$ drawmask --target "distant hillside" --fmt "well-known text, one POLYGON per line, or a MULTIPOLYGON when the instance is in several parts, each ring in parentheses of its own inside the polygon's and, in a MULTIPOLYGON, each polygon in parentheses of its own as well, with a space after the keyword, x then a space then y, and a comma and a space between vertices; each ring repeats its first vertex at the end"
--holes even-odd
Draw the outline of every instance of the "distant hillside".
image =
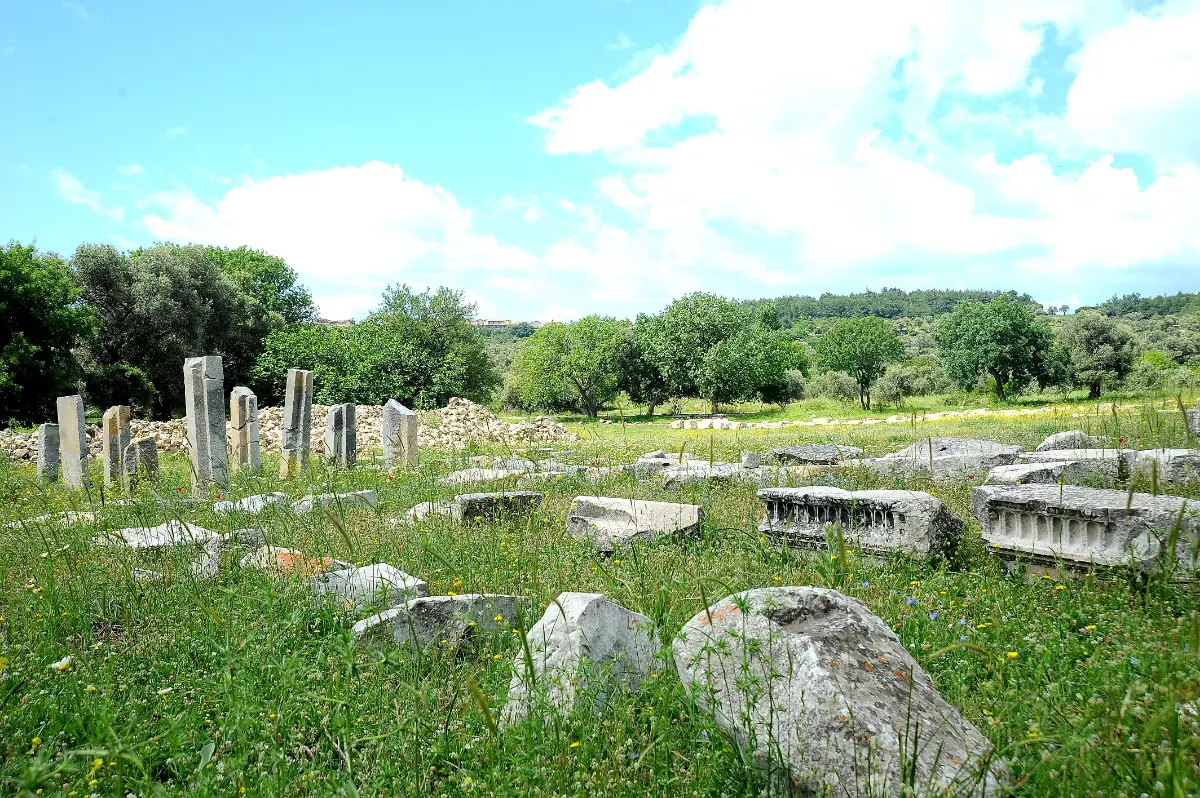
POLYGON ((1138 315, 1148 318, 1193 313, 1200 313, 1200 294, 1180 292, 1173 296, 1144 297, 1136 293, 1130 294, 1120 297, 1115 296, 1094 308, 1108 316, 1123 317, 1138 315))
POLYGON ((987 302, 998 296, 1007 295, 1029 302, 1035 302, 1030 295, 1013 291, 945 290, 936 289, 909 291, 893 288, 885 288, 878 292, 871 291, 844 295, 825 293, 816 298, 809 296, 786 296, 773 299, 753 300, 747 304, 755 305, 770 302, 775 304, 779 319, 783 327, 794 327, 802 320, 875 316, 892 319, 901 318, 919 318, 949 314, 960 301, 971 300, 987 302))

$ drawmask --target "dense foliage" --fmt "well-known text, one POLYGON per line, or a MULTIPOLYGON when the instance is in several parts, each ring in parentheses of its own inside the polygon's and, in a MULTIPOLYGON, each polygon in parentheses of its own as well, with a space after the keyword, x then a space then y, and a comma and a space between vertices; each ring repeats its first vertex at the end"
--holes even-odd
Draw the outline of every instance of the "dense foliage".
POLYGON ((1034 301, 1029 295, 1012 292, 972 290, 928 290, 906 291, 895 288, 884 288, 878 292, 869 291, 859 294, 842 295, 826 293, 817 298, 809 296, 788 296, 767 300, 756 300, 748 304, 754 305, 767 304, 774 306, 783 327, 793 327, 800 320, 824 318, 851 318, 869 316, 888 318, 937 316, 951 313, 959 303, 968 300, 986 303, 1000 296, 1008 296, 1024 302, 1034 301))
POLYGON ((820 365, 829 370, 845 372, 854 377, 859 391, 859 397, 862 408, 870 410, 871 405, 871 385, 884 374, 888 363, 898 360, 903 355, 903 347, 889 323, 883 319, 876 316, 838 320, 819 340, 816 347, 820 365))
POLYGON ((948 374, 962 388, 971 389, 983 378, 990 378, 997 396, 1002 401, 1007 400, 1007 391, 1024 386, 1033 380, 1046 380, 1048 376, 1048 358, 1054 341, 1049 325, 1037 319, 1030 304, 1007 297, 1000 297, 987 304, 972 301, 964 302, 940 322, 936 336, 948 374))
POLYGON ((267 311, 278 315, 285 323, 292 324, 317 321, 317 314, 310 292, 298 281, 298 274, 281 259, 260 251, 243 247, 232 249, 205 247, 205 258, 214 264, 237 285, 240 291, 267 311))
POLYGON ((512 366, 512 383, 519 404, 530 409, 576 409, 594 418, 602 406, 616 397, 621 379, 621 358, 626 345, 630 324, 611 318, 588 316, 570 324, 553 324, 544 326, 525 339, 512 366))
POLYGON ((1060 333, 1060 340, 1069 353, 1069 362, 1074 384, 1088 388, 1090 398, 1098 398, 1104 388, 1110 388, 1120 383, 1131 370, 1133 361, 1132 334, 1126 327, 1097 312, 1085 311, 1077 313, 1066 322, 1060 333))
POLYGON ((1144 297, 1137 293, 1128 294, 1120 297, 1114 296, 1094 309, 1108 316, 1163 316, 1190 313, 1200 313, 1200 293, 1186 293, 1180 292, 1173 296, 1144 297))

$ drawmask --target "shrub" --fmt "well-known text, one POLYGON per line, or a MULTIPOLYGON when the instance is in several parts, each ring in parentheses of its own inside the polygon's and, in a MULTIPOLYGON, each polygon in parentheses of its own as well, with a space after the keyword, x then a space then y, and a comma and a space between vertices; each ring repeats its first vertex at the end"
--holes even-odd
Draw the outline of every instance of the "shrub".
POLYGON ((849 375, 842 372, 828 371, 820 374, 812 380, 809 389, 812 395, 848 404, 860 400, 859 389, 857 381, 849 375))
POLYGON ((116 405, 130 405, 138 415, 148 415, 152 413, 155 394, 155 387, 148 376, 140 369, 127 363, 117 363, 98 366, 85 376, 85 394, 90 405, 103 409, 116 405))

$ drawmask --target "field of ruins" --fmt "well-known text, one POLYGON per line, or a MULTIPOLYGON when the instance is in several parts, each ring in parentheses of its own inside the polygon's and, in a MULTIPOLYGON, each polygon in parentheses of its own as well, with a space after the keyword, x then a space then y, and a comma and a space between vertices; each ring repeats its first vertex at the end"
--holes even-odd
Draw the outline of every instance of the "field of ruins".
POLYGON ((57 428, 41 428, 33 458, 0 461, 0 744, 6 749, 0 783, 4 795, 753 795, 769 789, 827 795, 1195 795, 1200 783, 1200 621, 1196 564, 1200 460, 1188 423, 1200 421, 1176 400, 842 423, 829 419, 773 423, 527 423, 525 438, 463 404, 458 414, 494 429, 450 449, 403 406, 321 408, 323 431, 315 436, 310 376, 291 372, 280 425, 264 433, 252 393, 221 384, 219 360, 189 361, 185 452, 133 434, 127 407, 110 409, 98 430, 88 430, 73 396, 60 399, 57 428), (373 419, 360 440, 357 419, 373 419))

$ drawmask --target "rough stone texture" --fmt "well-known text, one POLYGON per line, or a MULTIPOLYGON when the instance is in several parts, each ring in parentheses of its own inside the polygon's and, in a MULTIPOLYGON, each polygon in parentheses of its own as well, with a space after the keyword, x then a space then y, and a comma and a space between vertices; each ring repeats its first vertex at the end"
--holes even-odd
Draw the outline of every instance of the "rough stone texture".
POLYGON ((503 724, 517 723, 527 716, 536 700, 534 691, 545 691, 545 700, 550 710, 564 715, 570 712, 581 697, 595 695, 593 709, 600 710, 612 688, 636 688, 642 677, 650 673, 658 643, 649 618, 613 603, 600 593, 561 593, 526 635, 527 646, 532 655, 532 675, 529 671, 524 648, 515 656, 507 701, 501 713, 503 724))
POLYGON ((828 549, 827 524, 838 524, 842 526, 844 540, 853 548, 872 554, 902 553, 935 558, 946 558, 954 556, 964 525, 940 499, 923 492, 898 490, 847 491, 836 487, 812 486, 805 487, 761 489, 757 494, 765 506, 765 517, 758 530, 770 540, 796 547, 828 549))
POLYGON ((714 462, 710 464, 707 460, 690 460, 681 464, 669 465, 661 471, 664 486, 669 489, 675 489, 687 483, 725 484, 744 475, 744 470, 739 463, 714 462))
POLYGON ((1200 480, 1200 450, 1194 449, 1161 449, 1141 450, 1136 453, 1135 469, 1148 474, 1155 470, 1159 479, 1163 479, 1174 482, 1183 482, 1200 480))
POLYGON ((91 523, 95 521, 95 514, 91 512, 65 511, 58 513, 46 514, 7 523, 4 528, 16 529, 34 525, 57 525, 68 526, 85 523, 91 523))
POLYGON ((391 519, 390 523, 394 525, 401 523, 411 523, 422 520, 431 516, 438 516, 453 517, 453 503, 443 501, 426 501, 411 508, 399 519, 391 519))
POLYGON ((245 528, 233 530, 224 536, 227 542, 241 546, 252 546, 257 547, 265 545, 268 538, 268 534, 267 530, 260 528, 245 528))
POLYGON ((1167 548, 1171 531, 1181 520, 1181 530, 1173 556, 1178 567, 1174 577, 1187 580, 1196 567, 1191 551, 1200 533, 1200 507, 1193 508, 1184 498, 1073 486, 1043 485, 984 485, 972 490, 972 511, 982 526, 982 536, 990 551, 1003 557, 1010 565, 1025 560, 1034 566, 1052 568, 1060 565, 1083 570, 1131 565, 1143 572, 1157 571, 1172 554, 1167 548))
POLYGON ((1200 408, 1188 410, 1186 414, 1189 432, 1193 438, 1200 438, 1200 408))
POLYGON ((38 446, 36 474, 38 480, 48 483, 59 482, 60 470, 59 425, 54 423, 40 424, 37 430, 37 442, 38 446))
POLYGON ((357 622, 352 629, 353 637, 365 641, 389 638, 399 645, 413 645, 422 649, 433 647, 473 649, 478 638, 506 634, 518 625, 519 617, 529 609, 530 604, 528 598, 495 594, 465 594, 450 596, 432 596, 413 599, 404 604, 357 622))
POLYGON ((313 386, 313 372, 305 370, 291 368, 287 373, 285 389, 285 400, 281 438, 280 476, 284 478, 294 477, 307 468, 310 453, 313 386))
POLYGON ((566 531, 577 539, 590 541, 598 551, 607 553, 629 545, 634 541, 650 541, 664 535, 684 536, 698 532, 705 514, 699 505, 593 496, 579 496, 574 498, 566 518, 566 531))
POLYGON ((931 475, 935 479, 957 478, 972 475, 980 479, 984 471, 996 466, 1013 464, 1020 451, 1020 446, 998 443, 987 439, 934 438, 915 443, 898 452, 871 460, 862 460, 863 464, 874 469, 911 474, 931 475))
POLYGON ((543 494, 535 491, 503 491, 505 492, 463 494, 455 497, 452 511, 455 519, 469 522, 484 521, 497 521, 505 518, 528 517, 540 506, 543 500, 543 494))
POLYGON ((902 796, 902 750, 915 759, 916 795, 997 795, 1005 776, 1002 765, 991 762, 992 748, 984 736, 939 695, 931 680, 887 625, 857 600, 833 590, 809 587, 777 587, 751 590, 728 597, 687 621, 672 647, 679 676, 699 705, 714 713, 717 723, 750 757, 780 793, 818 796, 902 796))
POLYGON ((416 466, 419 459, 419 439, 417 417, 415 412, 393 399, 389 399, 383 407, 381 434, 384 465, 388 468, 416 466))
POLYGON ((1047 437, 1034 450, 1038 452, 1069 449, 1087 449, 1102 445, 1102 441, 1078 430, 1071 430, 1053 434, 1047 437))
POLYGON ((84 405, 81 395, 57 397, 57 412, 60 437, 60 459, 62 480, 68 488, 77 489, 85 488, 88 482, 88 449, 84 405))
POLYGON ((103 413, 101 429, 103 473, 105 486, 112 486, 121 483, 125 475, 124 462, 124 453, 130 442, 131 407, 118 405, 110 408, 103 413))
POLYGON ((518 476, 523 472, 502 469, 472 467, 451 472, 438 478, 439 483, 450 485, 459 485, 487 481, 495 481, 518 476))
POLYGON ((156 440, 152 437, 136 438, 126 446, 122 456, 123 478, 128 490, 141 482, 147 482, 152 483, 156 481, 159 473, 159 460, 156 440))
POLYGON ((340 468, 353 469, 357 459, 357 444, 355 414, 355 406, 352 402, 331 406, 327 412, 327 422, 324 435, 324 457, 328 463, 340 468))
POLYGON ((1094 463, 1097 470, 1115 479, 1127 479, 1136 465, 1139 455, 1137 451, 1129 449, 1101 448, 1087 449, 1056 449, 1021 453, 1018 458, 1018 463, 1037 464, 1057 463, 1070 461, 1094 463))
MULTIPOLYGON (((660 475, 669 467, 673 465, 679 465, 677 458, 665 455, 657 456, 643 455, 631 465, 634 475, 641 478, 660 475)), ((657 452, 652 454, 657 455, 657 452)))
POLYGON ((762 458, 759 453, 751 451, 746 451, 741 453, 740 463, 743 468, 757 468, 761 466, 762 458))
POLYGON ((220 514, 233 513, 241 513, 251 515, 259 514, 274 508, 280 508, 289 507, 292 500, 286 493, 278 492, 252 495, 236 501, 220 501, 213 504, 213 511, 220 514))
POLYGON ((96 545, 108 547, 124 547, 135 550, 144 551, 162 550, 191 545, 204 545, 222 540, 220 534, 208 529, 173 519, 157 526, 125 528, 103 533, 95 539, 96 545))
POLYGON ((1006 484, 1010 485, 1029 484, 1056 484, 1060 483, 1074 485, 1090 480, 1099 480, 1103 482, 1115 482, 1118 477, 1119 460, 1115 458, 1105 459, 1096 458, 1083 460, 1060 460, 1041 462, 1022 462, 1007 466, 999 466, 989 470, 984 484, 1006 484))
POLYGON ((256 396, 247 386, 236 386, 231 393, 230 402, 230 425, 229 434, 232 456, 233 470, 256 474, 261 471, 261 434, 256 396))
POLYGON ((307 577, 327 571, 353 568, 353 564, 329 557, 310 557, 294 549, 264 545, 242 558, 239 565, 245 569, 259 569, 266 570, 282 575, 307 577))
POLYGON ((183 368, 185 387, 185 404, 187 415, 187 433, 192 472, 192 486, 198 490, 211 483, 222 486, 228 486, 227 430, 222 360, 219 356, 186 358, 183 368))
POLYGON ((412 599, 428 595, 428 586, 426 582, 410 575, 386 563, 326 571, 312 576, 310 583, 312 591, 322 600, 332 600, 343 610, 361 612, 368 607, 395 607, 412 599))
POLYGON ((838 465, 844 460, 861 458, 865 453, 862 449, 851 446, 841 446, 834 444, 806 444, 780 447, 773 450, 774 458, 781 462, 812 465, 838 465))
POLYGON ((553 443, 578 440, 579 436, 570 432, 562 425, 549 418, 540 417, 511 424, 504 421, 493 414, 487 408, 464 399, 452 398, 447 407, 427 417, 428 425, 420 428, 420 446, 448 449, 464 449, 471 443, 494 444, 517 446, 535 443, 553 443))
POLYGON ((353 492, 317 494, 311 494, 295 501, 292 506, 294 512, 299 515, 313 512, 316 508, 327 507, 334 511, 339 507, 346 509, 370 509, 378 506, 378 496, 375 490, 363 490, 353 492))

